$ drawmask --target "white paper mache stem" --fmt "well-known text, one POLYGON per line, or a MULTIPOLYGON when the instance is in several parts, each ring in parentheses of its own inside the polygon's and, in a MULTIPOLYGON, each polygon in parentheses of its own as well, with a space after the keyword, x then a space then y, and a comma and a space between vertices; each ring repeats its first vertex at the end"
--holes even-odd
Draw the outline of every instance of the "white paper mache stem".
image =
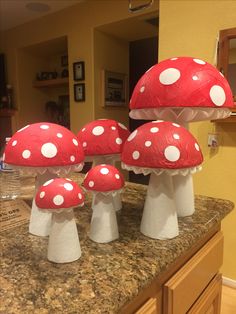
POLYGON ((36 178, 35 187, 35 191, 33 200, 32 205, 30 220, 29 227, 29 233, 39 236, 48 236, 50 232, 51 224, 51 217, 52 217, 51 213, 47 212, 45 213, 38 209, 38 208, 35 203, 35 196, 39 187, 45 183, 47 181, 56 177, 58 176, 54 173, 52 173, 47 171, 43 173, 45 174, 38 174, 36 178))
MULTIPOLYGON (((101 164, 109 164, 115 166, 115 162, 119 160, 120 160, 120 154, 116 154, 112 155, 96 156, 95 155, 93 162, 93 166, 95 166, 101 164)), ((116 213, 122 209, 122 206, 121 195, 118 193, 114 194, 113 195, 113 202, 116 213)), ((94 207, 95 197, 97 196, 93 195, 92 205, 92 209, 94 207)))
POLYGON ((148 237, 161 240, 174 238, 174 237, 178 236, 179 232, 177 216, 175 205, 173 197, 173 189, 171 177, 167 174, 163 173, 158 176, 152 173, 150 179, 147 191, 143 212, 140 229, 141 233, 148 237))
POLYGON ((63 211, 52 213, 52 220, 51 229, 49 237, 48 252, 48 260, 57 263, 67 263, 72 262, 80 258, 81 254, 81 249, 76 225, 74 217, 73 209, 67 209, 63 211))
POLYGON ((102 243, 106 243, 110 242, 119 238, 119 236, 117 220, 112 198, 112 195, 105 195, 102 193, 97 193, 94 204, 92 215, 89 238, 95 242, 102 243))

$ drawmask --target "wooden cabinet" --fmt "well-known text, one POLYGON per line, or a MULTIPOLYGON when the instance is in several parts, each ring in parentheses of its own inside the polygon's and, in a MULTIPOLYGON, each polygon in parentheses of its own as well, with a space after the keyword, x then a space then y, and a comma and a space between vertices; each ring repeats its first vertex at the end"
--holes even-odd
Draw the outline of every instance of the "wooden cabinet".
POLYGON ((151 314, 183 314, 187 313, 196 314, 220 314, 221 288, 222 283, 221 276, 218 272, 223 262, 223 237, 222 232, 218 231, 205 242, 187 261, 183 259, 179 263, 180 267, 176 270, 174 266, 172 271, 168 270, 167 275, 162 278, 156 278, 151 285, 139 294, 135 300, 122 309, 120 313, 151 314))

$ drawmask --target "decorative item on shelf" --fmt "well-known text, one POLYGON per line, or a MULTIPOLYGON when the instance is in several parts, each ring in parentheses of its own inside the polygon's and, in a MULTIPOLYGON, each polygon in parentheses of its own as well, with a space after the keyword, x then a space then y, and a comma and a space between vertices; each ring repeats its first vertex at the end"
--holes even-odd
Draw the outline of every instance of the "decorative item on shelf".
MULTIPOLYGON (((69 130, 64 127, 57 124, 46 122, 41 123, 36 123, 26 126, 19 130, 14 134, 6 147, 4 154, 3 161, 15 168, 20 170, 20 172, 37 175, 35 186, 35 190, 45 182, 58 176, 67 174, 73 171, 81 171, 83 167, 84 154, 82 146, 78 141, 75 135, 69 130)), ((29 233, 40 236, 46 236, 49 234, 51 222, 51 215, 40 212, 35 204, 35 200, 33 200, 29 228, 29 233)))
POLYGON ((63 69, 61 73, 61 77, 64 78, 69 76, 69 72, 68 69, 63 69))
POLYGON ((48 72, 50 71, 46 72, 48 71, 44 71, 42 72, 38 72, 36 75, 36 80, 40 81, 45 80, 50 80, 55 79, 59 76, 58 75, 57 71, 52 71, 48 72))
POLYGON ((84 179, 83 185, 86 190, 90 191, 96 195, 96 200, 93 206, 93 210, 89 235, 90 239, 96 242, 101 243, 107 243, 115 240, 119 238, 119 234, 117 221, 116 214, 113 202, 113 196, 121 192, 124 185, 124 179, 121 173, 113 166, 105 164, 101 164, 103 165, 98 165, 89 170, 84 179))
POLYGON ((127 82, 126 75, 122 73, 113 72, 111 71, 103 70, 102 73, 102 106, 107 107, 116 106, 120 107, 128 105, 127 104, 127 82))
POLYGON ((48 260, 57 263, 65 263, 72 262, 79 259, 81 255, 81 250, 78 233, 73 211, 73 207, 80 207, 84 205, 84 194, 81 188, 76 183, 69 179, 63 178, 57 178, 45 182, 39 189, 35 198, 35 202, 42 214, 46 214, 47 213, 52 214, 52 220, 48 246, 48 252, 47 254, 48 260))
POLYGON ((64 55, 62 56, 61 57, 61 66, 63 67, 67 67, 68 65, 68 55, 64 55))
POLYGON ((73 75, 74 81, 78 81, 85 80, 85 65, 84 61, 79 61, 81 62, 77 62, 73 63, 73 75))
MULTIPOLYGON (((103 119, 92 121, 87 124, 78 132, 77 137, 82 144, 85 156, 85 161, 89 162, 93 161, 93 166, 100 164, 110 164, 114 166, 116 161, 120 161, 120 155, 122 151, 124 143, 130 134, 130 131, 123 124, 111 119, 103 119)), ((119 194, 113 197, 114 206, 116 211, 121 210, 122 206, 121 198, 119 194)), ((93 205, 95 202, 95 198, 93 198, 93 205)))
MULTIPOLYGON (((137 174, 141 173, 145 175, 151 174, 146 197, 140 229, 143 234, 154 239, 168 239, 176 237, 179 233, 176 206, 176 199, 174 193, 172 176, 178 176, 178 181, 175 185, 175 189, 183 189, 187 183, 191 174, 201 170, 201 165, 203 158, 200 148, 196 140, 187 129, 175 123, 160 120, 143 124, 134 131, 125 142, 121 156, 122 167, 137 174)), ((194 195, 193 191, 185 189, 185 197, 189 203, 194 203, 194 195)))
POLYGON ((79 84, 74 84, 74 100, 77 102, 84 102, 85 100, 85 84, 83 83, 77 83, 79 84))

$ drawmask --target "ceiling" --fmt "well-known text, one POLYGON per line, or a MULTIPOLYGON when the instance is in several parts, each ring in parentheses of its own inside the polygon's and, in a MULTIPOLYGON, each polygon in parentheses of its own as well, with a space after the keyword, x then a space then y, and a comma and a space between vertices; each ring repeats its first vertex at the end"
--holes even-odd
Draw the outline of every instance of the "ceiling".
POLYGON ((28 22, 46 15, 51 14, 57 11, 64 9, 68 7, 80 3, 86 0, 0 0, 0 31, 7 30, 28 22))

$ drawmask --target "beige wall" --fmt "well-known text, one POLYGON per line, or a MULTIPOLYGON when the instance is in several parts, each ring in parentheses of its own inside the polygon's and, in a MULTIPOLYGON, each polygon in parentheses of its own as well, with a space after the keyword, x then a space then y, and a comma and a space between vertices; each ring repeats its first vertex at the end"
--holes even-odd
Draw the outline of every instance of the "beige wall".
MULTIPOLYGON (((169 57, 180 56, 194 56, 212 63, 214 62, 216 38, 220 29, 232 28, 236 26, 236 1, 210 1, 206 0, 202 1, 178 1, 160 0, 159 57, 160 61, 169 57)), ((236 204, 236 169, 235 165, 236 161, 236 123, 221 124, 206 122, 200 123, 192 123, 190 129, 199 141, 203 151, 205 160, 203 164, 203 170, 194 176, 195 192, 199 194, 232 200, 236 204), (214 151, 207 147, 207 137, 209 132, 218 132, 221 144, 218 150, 214 151)), ((235 265, 236 261, 236 209, 222 222, 225 239, 225 244, 224 263, 222 269, 224 276, 229 277, 236 280, 236 269, 235 265)))

